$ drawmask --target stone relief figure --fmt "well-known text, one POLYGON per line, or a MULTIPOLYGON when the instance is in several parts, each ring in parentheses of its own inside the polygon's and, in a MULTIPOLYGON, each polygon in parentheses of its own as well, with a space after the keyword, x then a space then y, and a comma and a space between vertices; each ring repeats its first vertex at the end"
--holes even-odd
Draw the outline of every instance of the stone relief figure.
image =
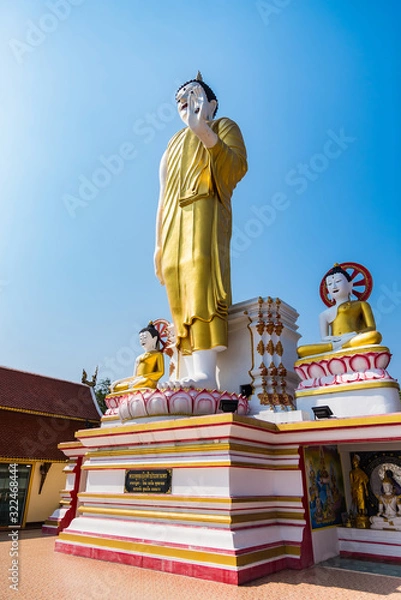
POLYGON ((173 136, 162 158, 160 168, 160 190, 156 229, 155 272, 161 284, 165 285, 175 331, 177 347, 184 363, 187 377, 165 384, 171 387, 217 388, 216 371, 217 353, 226 349, 228 309, 231 303, 230 263, 231 215, 231 197, 234 189, 247 171, 246 149, 241 133, 236 123, 226 117, 214 119, 218 106, 217 98, 198 71, 198 76, 182 85, 176 94, 178 112, 186 127, 173 136))

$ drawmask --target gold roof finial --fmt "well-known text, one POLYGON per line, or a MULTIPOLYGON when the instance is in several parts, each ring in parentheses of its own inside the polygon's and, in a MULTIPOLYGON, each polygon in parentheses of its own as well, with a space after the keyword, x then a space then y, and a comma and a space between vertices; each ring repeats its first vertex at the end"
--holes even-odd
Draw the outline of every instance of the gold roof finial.
POLYGON ((202 83, 203 79, 201 72, 198 70, 196 77, 196 81, 201 81, 202 83))
POLYGON ((334 263, 333 267, 337 267, 341 265, 340 264, 336 262, 337 263, 334 263))

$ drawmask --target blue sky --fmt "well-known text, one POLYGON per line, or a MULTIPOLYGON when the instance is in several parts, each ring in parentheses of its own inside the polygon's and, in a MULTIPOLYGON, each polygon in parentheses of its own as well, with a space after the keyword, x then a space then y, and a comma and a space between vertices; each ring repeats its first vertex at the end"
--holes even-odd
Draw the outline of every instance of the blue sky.
POLYGON ((130 374, 137 349, 136 332, 151 319, 169 316, 165 293, 153 274, 154 223, 158 196, 158 165, 169 138, 182 126, 174 108, 174 91, 200 69, 220 100, 219 116, 230 116, 240 125, 248 149, 249 171, 233 196, 234 227, 232 273, 234 303, 261 295, 279 296, 299 311, 299 327, 305 343, 319 339, 317 316, 324 307, 317 293, 321 277, 334 262, 351 261, 362 263, 372 272, 375 286, 370 300, 378 319, 378 327, 394 355, 390 370, 394 377, 401 376, 401 309, 399 172, 400 142, 400 37, 398 33, 401 5, 395 0, 382 4, 372 0, 267 0, 263 2, 208 0, 198 3, 88 0, 4 1, 0 3, 1 82, 0 97, 1 165, 0 364, 77 381, 84 366, 90 373, 98 363, 101 376, 121 377, 130 374))

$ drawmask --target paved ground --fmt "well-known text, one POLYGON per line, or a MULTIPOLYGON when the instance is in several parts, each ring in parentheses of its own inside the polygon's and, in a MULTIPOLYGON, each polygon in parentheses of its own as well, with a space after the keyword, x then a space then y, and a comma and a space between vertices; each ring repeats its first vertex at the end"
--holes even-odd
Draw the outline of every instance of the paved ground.
POLYGON ((401 578, 341 570, 319 566, 301 572, 287 570, 239 587, 193 579, 181 576, 140 569, 128 566, 66 555, 54 552, 54 537, 41 536, 40 530, 19 531, 18 551, 19 555, 19 589, 15 591, 9 588, 11 581, 7 579, 10 574, 12 542, 6 533, 0 533, 0 600, 113 600, 286 600, 300 599, 311 600, 376 600, 380 598, 388 600, 401 600, 401 578))

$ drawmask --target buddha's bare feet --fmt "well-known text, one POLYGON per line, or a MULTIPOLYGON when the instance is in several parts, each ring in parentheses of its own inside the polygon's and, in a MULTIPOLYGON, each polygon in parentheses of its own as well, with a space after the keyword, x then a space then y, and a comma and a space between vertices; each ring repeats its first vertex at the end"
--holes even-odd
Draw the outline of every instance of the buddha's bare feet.
POLYGON ((165 390, 171 390, 173 391, 185 388, 189 388, 194 387, 191 383, 192 380, 191 380, 187 378, 182 378, 184 379, 176 380, 166 381, 159 385, 160 389, 165 390))
POLYGON ((169 390, 188 389, 192 388, 201 389, 210 389, 214 390, 217 389, 217 382, 215 378, 208 377, 205 373, 200 373, 195 375, 192 377, 185 377, 179 380, 166 381, 159 385, 160 389, 164 390, 169 389, 169 390))
POLYGON ((189 378, 189 377, 181 379, 180 381, 181 387, 186 388, 193 388, 217 389, 217 382, 215 377, 211 377, 204 373, 195 373, 193 377, 189 378))
MULTIPOLYGON (((184 361, 186 376, 177 380, 168 381, 160 386, 163 389, 168 389, 172 390, 193 388, 198 389, 205 389, 216 390, 218 387, 216 376, 216 356, 219 350, 214 349, 197 351, 191 355, 183 357, 184 361)), ((221 350, 225 349, 222 346, 221 350)))
POLYGON ((175 380, 170 380, 166 381, 159 383, 158 388, 164 391, 167 390, 173 390, 179 387, 179 382, 175 380))

